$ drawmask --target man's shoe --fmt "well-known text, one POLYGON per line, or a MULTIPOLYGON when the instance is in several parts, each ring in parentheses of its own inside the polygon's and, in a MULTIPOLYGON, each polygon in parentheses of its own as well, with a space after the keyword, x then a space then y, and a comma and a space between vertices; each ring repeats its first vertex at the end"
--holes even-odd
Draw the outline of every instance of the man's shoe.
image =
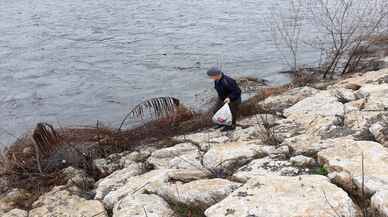
POLYGON ((222 132, 226 132, 235 130, 237 128, 234 126, 226 126, 220 131, 222 132))
POLYGON ((222 128, 224 126, 220 125, 216 125, 212 128, 216 130, 222 128))

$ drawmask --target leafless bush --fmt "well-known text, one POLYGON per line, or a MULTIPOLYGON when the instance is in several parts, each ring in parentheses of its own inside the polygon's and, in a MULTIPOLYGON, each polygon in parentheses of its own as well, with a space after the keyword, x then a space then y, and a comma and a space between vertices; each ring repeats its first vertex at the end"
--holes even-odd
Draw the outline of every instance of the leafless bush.
POLYGON ((260 115, 256 115, 257 122, 259 127, 259 131, 258 134, 262 142, 263 142, 268 145, 277 146, 280 144, 280 141, 275 132, 273 123, 271 123, 270 116, 267 114, 258 114, 260 115))
POLYGON ((291 69, 294 73, 298 70, 299 58, 299 49, 300 49, 303 20, 303 8, 301 0, 288 0, 288 6, 285 10, 281 10, 282 6, 278 4, 273 6, 270 11, 270 16, 267 22, 271 28, 272 38, 275 45, 278 49, 284 61, 291 69))
POLYGON ((297 60, 298 52, 303 44, 303 49, 315 50, 320 54, 316 62, 318 62, 322 72, 323 78, 332 78, 336 75, 341 75, 352 72, 357 69, 364 52, 369 46, 369 39, 384 34, 387 30, 388 3, 384 0, 318 0, 314 1, 306 0, 289 0, 288 14, 272 13, 270 19, 272 20, 271 24, 274 34, 273 39, 276 45, 282 43, 287 52, 286 59, 293 59, 292 68, 297 69, 297 60), (306 37, 300 38, 301 34, 306 37))
POLYGON ((303 69, 300 69, 292 75, 292 79, 291 83, 294 87, 298 87, 307 86, 315 83, 319 81, 318 77, 316 73, 309 72, 303 69))
POLYGON ((387 16, 388 6, 385 0, 367 0, 363 1, 351 0, 342 0, 334 1, 318 0, 313 3, 310 1, 308 7, 311 12, 314 23, 318 30, 317 40, 324 41, 329 36, 330 40, 323 45, 326 62, 324 66, 323 78, 334 76, 336 72, 343 74, 347 73, 359 63, 360 57, 356 51, 372 36, 380 33, 384 27, 383 25, 387 16))

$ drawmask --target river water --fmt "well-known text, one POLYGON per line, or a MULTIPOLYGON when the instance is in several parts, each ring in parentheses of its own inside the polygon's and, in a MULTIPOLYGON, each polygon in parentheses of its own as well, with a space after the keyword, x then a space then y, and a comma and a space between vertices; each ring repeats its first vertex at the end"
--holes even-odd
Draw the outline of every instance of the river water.
POLYGON ((212 87, 212 82, 207 79, 205 72, 208 67, 215 64, 222 64, 223 69, 233 76, 250 75, 266 79, 273 83, 286 82, 286 77, 276 72, 285 68, 277 51, 271 40, 270 30, 265 20, 272 2, 267 0, 243 0, 237 1, 223 0, 41 0, 1 0, 0 6, 0 145, 8 143, 40 121, 47 121, 56 125, 66 126, 73 125, 93 125, 99 120, 115 127, 130 107, 149 97, 162 96, 175 96, 194 108, 198 103, 195 96, 212 87))

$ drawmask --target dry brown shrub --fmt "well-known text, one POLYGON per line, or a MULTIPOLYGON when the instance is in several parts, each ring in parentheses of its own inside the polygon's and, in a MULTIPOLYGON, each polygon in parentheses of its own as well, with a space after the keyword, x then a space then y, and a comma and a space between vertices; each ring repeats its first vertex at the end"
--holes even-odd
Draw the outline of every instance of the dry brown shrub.
POLYGON ((307 86, 317 82, 321 80, 319 77, 319 75, 313 72, 308 72, 304 70, 299 70, 298 72, 294 73, 292 79, 291 83, 294 87, 298 87, 307 86))
POLYGON ((368 41, 370 44, 375 45, 388 45, 388 34, 384 34, 380 35, 375 35, 370 37, 368 41))

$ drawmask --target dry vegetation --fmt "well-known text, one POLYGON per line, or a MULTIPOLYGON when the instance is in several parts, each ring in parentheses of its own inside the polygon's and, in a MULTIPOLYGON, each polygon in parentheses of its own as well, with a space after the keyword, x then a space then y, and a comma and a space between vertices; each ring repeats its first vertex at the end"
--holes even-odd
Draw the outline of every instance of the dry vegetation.
POLYGON ((300 0, 287 0, 288 7, 283 7, 280 5, 274 5, 267 21, 272 30, 272 37, 275 44, 278 48, 285 63, 290 67, 293 72, 305 71, 307 69, 315 69, 311 72, 321 74, 323 78, 332 78, 350 73, 371 70, 376 68, 367 64, 361 60, 369 54, 371 46, 380 42, 386 43, 386 37, 384 36, 387 32, 388 26, 388 3, 384 0, 318 0, 314 1, 300 0), (301 52, 306 50, 321 54, 316 56, 315 65, 307 68, 301 60, 301 52))

